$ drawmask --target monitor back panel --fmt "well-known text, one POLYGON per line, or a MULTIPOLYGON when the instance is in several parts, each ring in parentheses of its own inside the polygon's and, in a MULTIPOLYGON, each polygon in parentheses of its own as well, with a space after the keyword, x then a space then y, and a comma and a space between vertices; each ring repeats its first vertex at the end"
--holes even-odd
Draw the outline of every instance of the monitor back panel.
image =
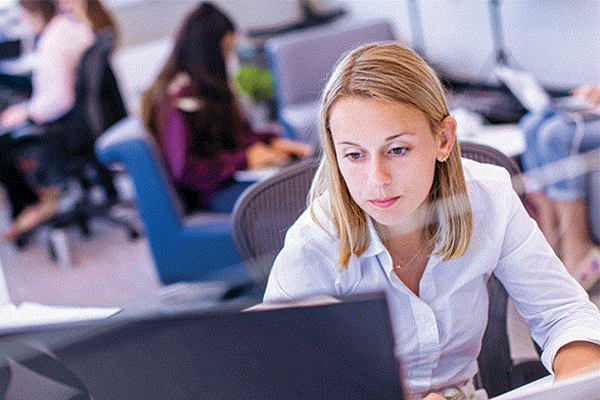
MULTIPOLYGON (((59 370, 68 370, 72 376, 57 379, 96 399, 285 399, 402 399, 399 365, 393 354, 393 341, 387 306, 382 295, 333 304, 249 312, 225 312, 163 316, 103 325, 87 329, 77 328, 46 332, 14 339, 21 346, 40 349, 40 344, 49 348, 59 370)), ((35 353, 24 357, 15 354, 11 361, 0 370, 0 382, 4 382, 5 392, 11 393, 10 371, 15 369, 16 364, 36 367, 35 357, 49 359, 48 354, 35 353)))

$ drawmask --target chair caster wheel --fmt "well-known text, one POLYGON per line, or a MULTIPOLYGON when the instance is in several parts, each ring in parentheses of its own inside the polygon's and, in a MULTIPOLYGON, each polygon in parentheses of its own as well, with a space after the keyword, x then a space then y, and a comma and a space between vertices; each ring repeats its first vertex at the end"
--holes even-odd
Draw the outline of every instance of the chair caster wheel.
POLYGON ((58 255, 55 246, 52 241, 49 241, 48 244, 48 251, 51 261, 55 262, 55 264, 58 260, 58 255))
POLYGON ((14 242, 17 249, 20 250, 20 251, 25 249, 29 242, 29 238, 26 234, 22 234, 17 237, 14 242))
POLYGON ((128 237, 130 241, 133 241, 139 238, 140 237, 140 233, 136 230, 130 230, 128 234, 128 237))

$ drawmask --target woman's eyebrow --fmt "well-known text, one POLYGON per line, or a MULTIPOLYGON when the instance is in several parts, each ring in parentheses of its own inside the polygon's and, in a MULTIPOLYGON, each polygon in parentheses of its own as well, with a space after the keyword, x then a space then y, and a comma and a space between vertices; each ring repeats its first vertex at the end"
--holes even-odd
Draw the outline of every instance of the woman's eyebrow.
MULTIPOLYGON (((399 137, 407 135, 415 135, 409 132, 400 132, 402 133, 395 134, 384 139, 385 143, 393 140, 399 137)), ((337 145, 345 145, 356 146, 360 147, 362 145, 349 141, 341 141, 343 142, 338 142, 334 144, 337 145)))

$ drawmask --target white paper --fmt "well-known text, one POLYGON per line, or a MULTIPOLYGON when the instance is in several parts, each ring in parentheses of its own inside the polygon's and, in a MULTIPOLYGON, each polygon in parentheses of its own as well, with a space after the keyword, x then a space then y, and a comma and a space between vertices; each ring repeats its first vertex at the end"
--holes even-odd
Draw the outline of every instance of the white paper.
POLYGON ((77 307, 61 307, 49 306, 37 303, 25 302, 17 306, 13 304, 9 304, 0 308, 0 329, 11 329, 34 326, 62 323, 93 320, 106 318, 115 314, 121 310, 120 308, 99 308, 77 307))

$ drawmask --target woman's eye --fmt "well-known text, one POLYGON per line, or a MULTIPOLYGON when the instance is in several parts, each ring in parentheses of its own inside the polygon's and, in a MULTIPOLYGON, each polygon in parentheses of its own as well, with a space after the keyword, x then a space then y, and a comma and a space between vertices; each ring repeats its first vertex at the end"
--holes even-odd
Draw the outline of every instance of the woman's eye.
POLYGON ((352 160, 357 160, 361 158, 362 156, 362 154, 357 152, 353 152, 352 153, 348 153, 344 156, 352 160))
POLYGON ((395 147, 397 148, 392 148, 390 151, 390 153, 396 155, 400 155, 404 154, 407 150, 407 148, 405 147, 395 147))

